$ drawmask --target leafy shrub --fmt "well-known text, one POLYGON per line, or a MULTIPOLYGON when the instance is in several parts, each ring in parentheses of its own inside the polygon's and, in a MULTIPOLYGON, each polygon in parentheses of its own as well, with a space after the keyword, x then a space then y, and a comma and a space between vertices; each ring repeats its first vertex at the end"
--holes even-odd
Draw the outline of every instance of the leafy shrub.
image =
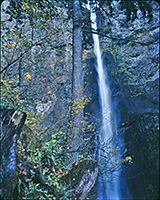
POLYGON ((18 147, 17 151, 18 157, 18 177, 19 181, 18 190, 18 198, 23 199, 66 199, 71 190, 68 189, 68 185, 66 188, 64 181, 62 181, 62 176, 68 173, 63 158, 61 143, 65 134, 61 130, 57 133, 52 135, 50 140, 47 142, 43 141, 43 146, 37 149, 36 144, 31 142, 28 146, 24 148, 22 139, 18 141, 18 147), (57 138, 62 137, 58 141, 57 138))

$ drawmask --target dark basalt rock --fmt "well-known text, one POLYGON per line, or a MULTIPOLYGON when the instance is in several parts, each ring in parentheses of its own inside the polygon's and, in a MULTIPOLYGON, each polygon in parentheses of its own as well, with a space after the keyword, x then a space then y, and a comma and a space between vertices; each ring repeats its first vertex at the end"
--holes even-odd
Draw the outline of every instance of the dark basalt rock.
MULTIPOLYGON (((112 104, 115 111, 114 115, 116 116, 118 124, 117 125, 119 136, 121 138, 123 138, 124 142, 120 148, 122 152, 127 151, 124 156, 131 156, 133 163, 124 163, 122 167, 121 176, 121 185, 127 185, 127 192, 126 191, 126 187, 122 187, 121 197, 126 199, 126 193, 130 194, 127 198, 140 199, 157 199, 159 194, 159 183, 158 179, 159 173, 159 128, 158 124, 159 118, 159 101, 158 97, 159 89, 159 78, 153 79, 146 78, 148 81, 142 85, 140 81, 138 85, 125 85, 122 79, 123 74, 115 73, 116 66, 110 54, 111 53, 104 53, 104 65, 108 74, 110 87, 112 92, 112 104)), ((137 70, 138 75, 138 66, 135 70, 135 75, 137 70)))
POLYGON ((90 58, 89 55, 88 56, 84 63, 85 66, 84 71, 84 83, 85 93, 90 100, 85 107, 84 111, 84 115, 87 116, 85 113, 88 113, 93 114, 89 116, 88 115, 88 120, 93 122, 94 120, 96 118, 101 118, 101 107, 99 101, 99 93, 97 77, 97 72, 95 68, 95 58, 90 58), (96 117, 95 118, 93 118, 92 116, 96 117))
POLYGON ((17 183, 16 168, 16 149, 17 141, 21 132, 23 124, 24 124, 26 118, 26 114, 12 109, 1 109, 0 114, 1 129, 0 150, 0 162, 1 164, 0 169, 1 173, 0 184, 0 194, 2 199, 10 199, 13 197, 17 183))

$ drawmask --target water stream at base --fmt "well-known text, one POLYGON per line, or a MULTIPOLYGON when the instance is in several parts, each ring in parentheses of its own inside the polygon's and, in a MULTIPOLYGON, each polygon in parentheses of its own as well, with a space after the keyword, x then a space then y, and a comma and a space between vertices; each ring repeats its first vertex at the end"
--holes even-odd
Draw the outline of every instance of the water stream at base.
MULTIPOLYGON (((111 101, 109 85, 107 85, 107 77, 104 71, 101 53, 99 38, 98 34, 93 34, 94 46, 94 50, 97 60, 97 64, 96 68, 98 75, 98 82, 99 90, 100 100, 102 111, 102 126, 101 130, 100 139, 101 143, 103 144, 111 139, 113 136, 112 123, 113 125, 112 114, 111 101)), ((119 191, 119 173, 118 171, 116 172, 104 172, 102 177, 98 177, 97 190, 97 195, 98 199, 106 200, 107 199, 115 200, 116 199, 120 199, 119 191)), ((96 13, 90 8, 91 15, 92 29, 97 30, 96 13)), ((99 160, 101 160, 101 157, 107 156, 108 148, 107 146, 105 154, 100 151, 99 152, 99 160)), ((114 147, 113 148, 114 143, 111 148, 112 151, 114 147)), ((112 163, 112 158, 110 158, 112 163)))

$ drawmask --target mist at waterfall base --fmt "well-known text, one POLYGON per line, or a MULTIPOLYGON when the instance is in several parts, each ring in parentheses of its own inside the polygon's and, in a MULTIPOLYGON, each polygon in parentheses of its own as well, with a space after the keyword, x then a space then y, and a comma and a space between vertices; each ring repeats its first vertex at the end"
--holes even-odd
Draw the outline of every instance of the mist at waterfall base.
MULTIPOLYGON (((98 80, 97 78, 99 89, 99 99, 101 107, 102 115, 102 120, 101 131, 99 141, 100 139, 101 146, 99 150, 98 151, 98 161, 101 162, 99 170, 100 171, 96 186, 97 188, 97 199, 103 199, 101 200, 110 199, 121 199, 121 189, 120 185, 122 184, 122 176, 121 178, 119 169, 112 167, 115 163, 116 158, 118 161, 119 157, 112 153, 115 149, 117 147, 120 145, 118 139, 115 134, 116 132, 116 126, 112 126, 116 124, 116 119, 114 118, 113 111, 111 103, 111 95, 108 80, 108 76, 104 70, 103 65, 100 47, 99 38, 97 34, 93 34, 94 47, 94 51, 97 59, 96 68, 98 76, 98 80), (108 168, 111 167, 110 169, 108 168)), ((92 28, 96 30, 97 30, 96 18, 96 14, 91 9, 91 16, 92 28)), ((126 190, 126 196, 129 196, 127 195, 127 191, 126 190)))

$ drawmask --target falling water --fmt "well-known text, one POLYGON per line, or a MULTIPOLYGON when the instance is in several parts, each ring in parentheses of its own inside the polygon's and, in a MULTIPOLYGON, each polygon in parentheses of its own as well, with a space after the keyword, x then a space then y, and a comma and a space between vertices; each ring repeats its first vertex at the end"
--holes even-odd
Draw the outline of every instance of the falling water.
MULTIPOLYGON (((98 80, 99 92, 102 110, 102 127, 100 136, 102 144, 110 140, 113 136, 112 123, 113 125, 112 114, 111 104, 110 97, 110 91, 109 86, 105 83, 107 83, 107 77, 105 72, 104 71, 101 54, 100 44, 98 34, 93 34, 94 46, 94 50, 97 60, 97 68, 96 68, 98 75, 98 80)), ((116 199, 120 199, 118 192, 118 172, 113 172, 115 173, 110 172, 110 174, 108 173, 104 173, 103 177, 98 181, 98 186, 97 195, 99 199, 110 199, 114 200, 116 199)), ((95 12, 91 9, 91 15, 92 29, 97 30, 96 16, 95 12)), ((103 155, 98 155, 101 157, 103 155)), ((104 157, 104 152, 103 154, 104 157)))
MULTIPOLYGON (((111 118, 111 111, 109 89, 108 85, 106 85, 106 76, 103 67, 101 56, 101 52, 100 47, 99 38, 97 34, 93 34, 94 44, 94 48, 95 54, 97 58, 97 64, 98 80, 99 90, 101 102, 102 110, 102 131, 101 138, 104 142, 113 136, 111 118)), ((96 18, 96 14, 93 12, 91 12, 91 19, 93 23, 92 24, 92 28, 96 30, 97 29, 96 18)))

